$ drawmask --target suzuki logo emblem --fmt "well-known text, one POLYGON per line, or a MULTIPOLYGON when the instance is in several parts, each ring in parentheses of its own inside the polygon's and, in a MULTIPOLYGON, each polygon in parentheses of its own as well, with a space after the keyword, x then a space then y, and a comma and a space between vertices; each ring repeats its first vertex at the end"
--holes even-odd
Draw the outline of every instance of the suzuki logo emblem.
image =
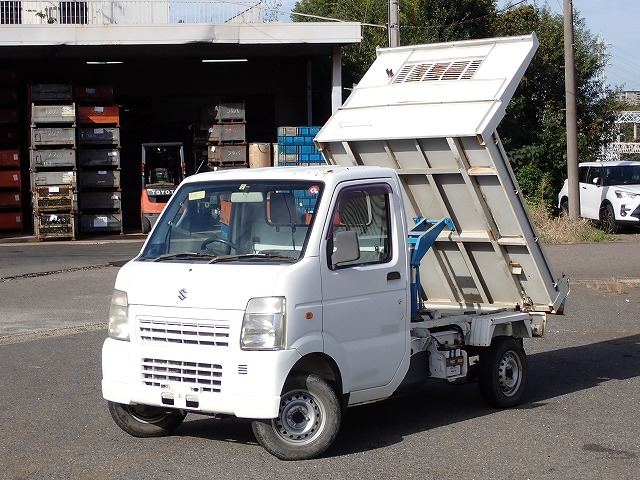
POLYGON ((188 293, 186 289, 184 288, 178 292, 178 298, 182 301, 186 299, 187 297, 187 293, 188 293))

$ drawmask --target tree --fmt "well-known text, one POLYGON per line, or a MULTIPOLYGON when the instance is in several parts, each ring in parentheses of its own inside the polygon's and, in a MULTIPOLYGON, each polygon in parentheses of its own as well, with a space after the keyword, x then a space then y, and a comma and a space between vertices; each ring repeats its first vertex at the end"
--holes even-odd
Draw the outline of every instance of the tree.
MULTIPOLYGON (((566 178, 566 148, 565 105, 563 17, 552 13, 548 8, 539 9, 534 6, 528 5, 497 15, 494 25, 497 36, 526 34, 535 31, 540 41, 540 46, 507 109, 505 118, 499 127, 499 131, 524 195, 544 200, 553 205, 562 180, 566 178)), ((600 74, 606 64, 607 56, 604 45, 588 31, 583 18, 576 12, 574 16, 574 31, 576 74, 579 160, 584 161, 596 159, 603 145, 612 139, 617 106, 615 92, 605 91, 600 74)))
POLYGON ((492 23, 495 16, 495 4, 493 0, 458 0, 454 2, 450 0, 406 0, 403 4, 404 14, 401 18, 401 43, 406 45, 427 43, 444 42, 469 39, 484 38, 492 36, 492 23))

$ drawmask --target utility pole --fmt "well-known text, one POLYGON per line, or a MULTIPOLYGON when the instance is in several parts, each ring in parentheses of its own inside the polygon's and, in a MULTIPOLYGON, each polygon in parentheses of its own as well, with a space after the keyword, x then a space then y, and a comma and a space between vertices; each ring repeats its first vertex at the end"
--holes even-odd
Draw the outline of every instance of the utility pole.
POLYGON ((388 47, 396 47, 400 45, 399 24, 399 0, 388 0, 388 47))
POLYGON ((564 0, 564 42, 566 121, 567 159, 567 168, 568 188, 569 218, 576 221, 580 215, 579 179, 578 156, 577 128, 576 95, 573 20, 573 15, 572 0, 564 0))

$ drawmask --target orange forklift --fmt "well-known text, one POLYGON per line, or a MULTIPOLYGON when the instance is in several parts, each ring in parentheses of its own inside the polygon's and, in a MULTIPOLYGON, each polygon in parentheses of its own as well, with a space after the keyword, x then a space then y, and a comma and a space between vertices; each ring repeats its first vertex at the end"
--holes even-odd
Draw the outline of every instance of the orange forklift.
POLYGON ((142 182, 141 205, 141 225, 143 234, 149 233, 169 199, 179 184, 186 176, 183 145, 181 142, 170 142, 160 143, 152 142, 142 144, 142 182))

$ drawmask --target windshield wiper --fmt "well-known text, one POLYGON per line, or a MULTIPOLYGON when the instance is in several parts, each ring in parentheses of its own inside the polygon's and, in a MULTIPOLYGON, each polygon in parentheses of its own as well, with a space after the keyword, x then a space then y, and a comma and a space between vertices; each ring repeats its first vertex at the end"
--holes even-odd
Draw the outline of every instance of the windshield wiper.
POLYGON ((217 263, 222 261, 243 259, 278 259, 295 260, 294 257, 273 253, 252 253, 250 254, 226 255, 221 255, 216 257, 212 259, 209 263, 217 263))
POLYGON ((167 260, 187 260, 210 259, 215 259, 219 256, 212 254, 208 253, 188 252, 184 252, 182 253, 164 254, 159 256, 153 260, 155 262, 167 260))

